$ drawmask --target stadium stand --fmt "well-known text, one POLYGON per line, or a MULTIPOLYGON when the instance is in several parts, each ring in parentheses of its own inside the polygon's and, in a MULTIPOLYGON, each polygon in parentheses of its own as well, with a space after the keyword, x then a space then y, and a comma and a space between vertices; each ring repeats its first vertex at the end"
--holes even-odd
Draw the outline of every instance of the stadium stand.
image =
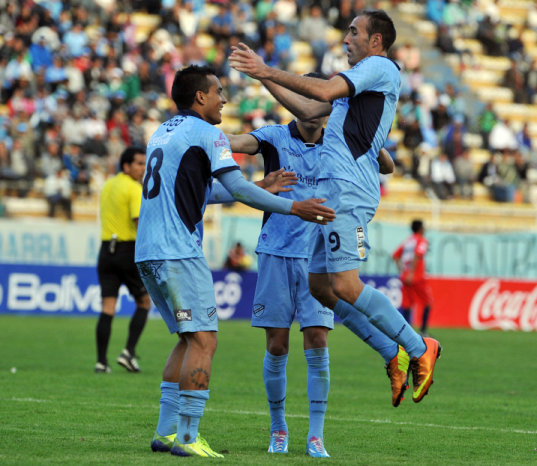
MULTIPOLYGON (((89 220, 97 218, 98 193, 107 175, 113 172, 122 147, 138 136, 143 143, 154 126, 174 113, 166 96, 176 68, 191 63, 209 63, 217 68, 230 100, 224 108, 222 130, 235 133, 270 122, 287 122, 293 117, 282 107, 270 103, 261 86, 231 70, 225 61, 230 45, 240 39, 249 42, 269 60, 296 73, 307 73, 317 66, 330 75, 346 65, 340 44, 345 30, 335 27, 346 22, 338 1, 321 3, 326 24, 324 56, 320 64, 310 42, 300 39, 298 24, 308 17, 311 2, 297 2, 297 12, 279 21, 280 10, 269 5, 266 12, 249 0, 234 1, 230 35, 215 37, 210 26, 219 9, 218 2, 190 1, 178 2, 162 1, 157 11, 149 7, 156 2, 44 2, 0 0, 0 74, 2 78, 0 113, 0 211, 9 216, 47 215, 47 203, 44 195, 46 142, 55 139, 61 142, 61 167, 70 170, 73 186, 73 218, 89 220), (82 156, 73 158, 65 130, 66 122, 76 127, 76 112, 95 131, 85 139, 93 141, 104 126, 103 140, 92 145, 92 153, 82 146, 82 156), (278 23, 284 23, 284 32, 292 37, 289 63, 276 53, 269 53, 269 42, 276 42, 278 23), (52 69, 52 58, 62 58, 56 78, 45 79, 46 71, 52 69), (242 113, 241 102, 252 103, 255 98, 264 104, 252 112, 242 113), (116 124, 111 117, 117 108, 124 112, 125 121, 116 124), (50 57, 42 50, 35 51, 42 36, 50 57), (76 23, 82 24, 82 33, 73 38, 76 23), (198 27, 191 31, 183 18, 188 18, 198 27), (100 7, 101 3, 115 6, 109 9, 100 7), (84 45, 77 51, 77 40, 84 45), (101 157, 96 150, 104 146, 101 157), (149 118, 156 111, 157 120, 149 118)), ((406 222, 417 212, 430 216, 427 220, 447 228, 521 229, 534 228, 537 217, 536 153, 537 143, 537 71, 532 72, 532 60, 537 60, 537 33, 536 8, 533 1, 483 0, 479 2, 453 2, 438 24, 429 10, 429 1, 355 2, 364 7, 379 6, 387 9, 396 22, 399 48, 408 44, 408 51, 418 52, 418 67, 404 70, 405 82, 397 118, 390 136, 396 143, 397 173, 384 181, 385 193, 377 218, 406 222), (523 184, 509 204, 492 201, 490 188, 475 180, 472 200, 455 198, 439 201, 427 185, 428 165, 418 155, 421 142, 429 143, 431 159, 447 147, 443 144, 456 118, 462 117, 462 145, 468 152, 476 177, 492 156, 479 125, 479 117, 489 102, 497 118, 509 122, 516 134, 526 122, 531 147, 522 154, 528 164, 523 184), (502 55, 492 57, 487 42, 480 39, 479 32, 486 16, 498 17, 495 26, 504 36, 502 55), (514 62, 526 81, 524 90, 532 101, 517 102, 520 92, 504 79, 514 62), (440 24, 446 24, 454 53, 443 53, 438 46, 440 24), (405 144, 412 121, 418 119, 422 141, 412 148, 405 144), (440 124, 435 113, 441 100, 447 102, 448 121, 440 124), (465 14, 457 16, 453 3, 465 14)), ((248 215, 248 208, 235 206, 225 212, 248 215)))

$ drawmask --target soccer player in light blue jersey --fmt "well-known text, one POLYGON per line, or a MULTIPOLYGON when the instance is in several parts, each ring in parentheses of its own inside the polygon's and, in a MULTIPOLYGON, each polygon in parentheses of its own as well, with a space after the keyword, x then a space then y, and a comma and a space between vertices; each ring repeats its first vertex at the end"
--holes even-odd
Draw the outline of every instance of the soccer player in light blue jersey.
MULTIPOLYGON (((304 340, 304 351, 308 367, 307 391, 309 402, 309 428, 307 436, 306 454, 315 457, 328 457, 324 444, 323 428, 330 382, 328 344, 328 331, 333 328, 333 313, 310 295, 308 284, 308 269, 309 247, 313 233, 314 225, 277 214, 265 214, 256 250, 258 257, 258 277, 253 306, 252 326, 264 328, 266 335, 266 349, 263 365, 263 374, 271 418, 270 453, 287 453, 289 439, 288 428, 285 417, 286 383, 286 367, 289 349, 289 330, 294 317, 299 322, 304 340)), ((288 125, 266 126, 244 135, 228 135, 232 150, 254 155, 260 152, 264 159, 265 173, 278 169, 292 170, 296 174, 297 182, 292 191, 280 195, 292 199, 306 197, 315 192, 320 165, 320 156, 326 117, 305 121, 293 121, 288 125)), ((397 352, 397 344, 373 327, 376 338, 369 338, 368 343, 382 353, 388 353, 388 363, 397 352)), ((381 173, 393 173, 394 164, 388 153, 384 151, 378 156, 381 173)), ((306 76, 323 77, 320 73, 311 73, 306 76)), ((266 83, 269 90, 274 90, 274 83, 266 83)), ((372 327, 364 316, 366 326, 372 327)))
MULTIPOLYGON (((324 448, 323 435, 325 414, 327 405, 330 381, 327 339, 329 330, 333 329, 333 312, 323 306, 309 294, 308 277, 308 253, 314 225, 297 219, 275 213, 265 213, 257 247, 259 273, 253 302, 252 326, 264 328, 266 336, 266 348, 263 364, 263 375, 271 419, 269 453, 288 453, 289 432, 285 417, 286 383, 286 370, 289 348, 289 331, 296 314, 304 340, 304 352, 308 366, 307 389, 309 404, 309 427, 306 444, 306 454, 316 457, 330 457, 324 448)), ((278 195, 291 199, 309 197, 314 193, 317 183, 325 117, 321 117, 307 122, 293 121, 288 125, 266 126, 244 135, 228 135, 232 150, 253 155, 260 153, 264 158, 265 173, 282 168, 295 173, 298 180, 292 191, 278 195)))
POLYGON ((360 263, 367 259, 369 247, 367 225, 376 212, 380 198, 377 155, 384 143, 394 118, 401 83, 398 65, 387 58, 387 52, 395 40, 396 32, 392 21, 383 10, 361 10, 353 20, 344 39, 350 70, 340 73, 327 81, 293 74, 267 66, 262 59, 244 44, 234 47, 229 60, 232 67, 264 82, 271 82, 279 85, 274 94, 283 105, 300 119, 307 120, 329 114, 321 157, 321 170, 318 181, 317 195, 326 195, 328 202, 338 213, 336 221, 329 226, 317 228, 309 269, 309 283, 313 296, 343 319, 353 322, 359 311, 378 329, 400 345, 397 355, 387 368, 392 384, 392 401, 395 407, 399 404, 407 385, 407 372, 412 371, 414 389, 412 397, 416 403, 422 400, 433 381, 433 372, 441 347, 435 339, 420 337, 382 293, 361 281, 359 274, 360 263))
POLYGON ((303 219, 325 225, 335 218, 334 211, 322 205, 323 199, 311 199, 296 201, 273 195, 245 180, 232 157, 228 139, 215 125, 221 122, 221 109, 226 102, 220 82, 212 70, 206 67, 191 66, 177 72, 172 87, 172 98, 178 109, 178 114, 158 127, 147 145, 147 159, 135 252, 135 259, 142 279, 170 332, 179 334, 179 341, 172 350, 164 367, 161 392, 159 421, 151 444, 153 451, 168 451, 179 456, 220 457, 199 434, 198 428, 209 394, 209 383, 212 359, 216 349, 217 313, 212 277, 202 250, 202 221, 205 208, 211 194, 214 177, 237 200, 256 208, 287 215, 295 215, 303 219))

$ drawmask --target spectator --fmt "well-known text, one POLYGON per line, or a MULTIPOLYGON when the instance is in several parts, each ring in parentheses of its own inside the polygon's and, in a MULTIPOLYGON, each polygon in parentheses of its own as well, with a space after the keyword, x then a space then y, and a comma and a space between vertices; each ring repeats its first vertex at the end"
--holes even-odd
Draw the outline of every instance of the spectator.
POLYGON ((447 127, 452 124, 452 118, 448 111, 450 100, 448 96, 444 94, 440 96, 438 100, 438 105, 431 112, 433 128, 437 133, 438 138, 443 139, 442 135, 447 127))
POLYGON ((483 111, 479 116, 479 127, 480 133, 482 137, 483 147, 489 150, 490 146, 489 140, 491 131, 498 121, 498 117, 494 111, 492 102, 488 102, 485 109, 483 111))
POLYGON ((403 143, 404 146, 411 151, 412 155, 412 166, 411 173, 414 178, 418 179, 417 170, 419 163, 419 155, 417 150, 420 145, 423 141, 423 137, 421 131, 418 120, 414 118, 408 120, 408 125, 404 128, 403 143))
POLYGON ((62 42, 66 45, 67 49, 68 55, 73 57, 77 57, 81 56, 84 52, 85 48, 89 45, 89 41, 88 37, 84 31, 83 26, 80 22, 76 22, 71 29, 67 31, 63 38, 62 42))
POLYGON ((134 146, 140 147, 145 147, 147 142, 143 126, 145 115, 143 108, 139 108, 134 111, 128 125, 129 135, 131 141, 134 146))
POLYGON ((473 185, 476 177, 473 164, 470 158, 470 152, 465 149, 461 156, 457 157, 454 162, 453 165, 456 180, 457 192, 459 198, 473 200, 473 185))
POLYGON ((445 153, 441 152, 438 156, 431 161, 431 185, 437 197, 442 200, 445 200, 453 198, 455 183, 456 179, 452 164, 445 153))
POLYGON ((275 0, 274 5, 274 12, 279 23, 280 23, 286 26, 292 26, 296 24, 297 20, 297 3, 293 0, 275 0))
POLYGON ((529 99, 529 103, 537 103, 535 100, 535 95, 537 92, 537 59, 532 59, 530 64, 524 76, 524 81, 527 94, 529 99))
POLYGON ((441 24, 443 21, 443 12, 445 5, 445 0, 426 0, 426 17, 431 21, 437 24, 441 24))
POLYGON ((89 168, 81 149, 80 145, 76 143, 72 143, 67 145, 63 155, 63 162, 71 177, 75 193, 80 194, 89 194, 89 183, 90 179, 89 172, 89 168))
POLYGON ((116 108, 112 113, 109 119, 106 124, 108 132, 115 130, 119 131, 120 136, 123 142, 126 146, 130 145, 131 141, 130 140, 129 131, 126 114, 122 108, 116 108))
POLYGON ((529 190, 528 171, 531 165, 521 151, 518 150, 513 153, 514 163, 520 182, 519 187, 522 201, 527 202, 529 201, 529 190))
POLYGON ((216 40, 229 39, 230 36, 235 32, 234 28, 233 19, 229 6, 226 2, 219 5, 218 15, 213 16, 209 29, 209 32, 214 36, 216 40))
POLYGON ((144 121, 143 125, 145 140, 148 141, 152 135, 161 124, 160 116, 160 112, 155 108, 151 108, 147 113, 148 119, 144 121))
POLYGON ((45 72, 45 81, 50 87, 53 92, 60 85, 66 85, 68 81, 68 77, 66 69, 65 69, 63 60, 60 55, 55 55, 53 59, 53 65, 47 68, 45 72))
POLYGON ((316 71, 320 72, 323 56, 327 49, 326 34, 328 23, 323 15, 321 7, 317 4, 313 4, 310 9, 309 14, 305 16, 300 23, 298 34, 301 39, 308 42, 311 46, 313 55, 316 61, 316 71))
POLYGON ((446 24, 440 23, 437 28, 435 43, 435 47, 437 47, 442 53, 451 54, 456 54, 460 52, 455 46, 453 41, 452 34, 450 28, 446 24))
POLYGON ((60 145, 56 139, 47 142, 45 151, 40 155, 38 162, 37 172, 40 177, 46 178, 50 175, 54 175, 60 171, 64 168, 61 153, 61 149, 60 145))
POLYGON ((531 136, 529 133, 529 126, 527 122, 524 122, 522 128, 516 134, 516 138, 518 146, 518 150, 520 151, 522 155, 528 158, 532 156, 533 152, 533 145, 531 136))
POLYGON ((52 218, 55 217, 57 207, 60 206, 65 213, 67 219, 72 220, 72 202, 71 198, 72 190, 72 184, 68 170, 59 169, 54 172, 52 172, 46 177, 43 191, 49 207, 48 216, 52 218))
POLYGON ((464 138, 466 131, 464 124, 464 118, 458 114, 453 120, 453 124, 448 127, 446 133, 443 143, 443 150, 449 160, 453 163, 455 159, 461 156, 467 148, 464 142, 464 138))
POLYGON ((395 53, 395 57, 399 62, 403 64, 405 70, 410 72, 420 67, 420 52, 418 48, 410 42, 408 41, 401 46, 396 49, 395 53))
POLYGON ((517 149, 517 141, 513 129, 512 129, 508 120, 499 119, 492 129, 489 135, 489 144, 490 150, 494 151, 513 150, 517 149))
POLYGON ((50 67, 53 62, 53 58, 52 51, 49 49, 45 35, 40 35, 35 43, 30 46, 29 51, 31 59, 31 65, 34 72, 41 69, 50 67))
POLYGON ((497 168, 498 178, 498 182, 492 187, 493 199, 499 202, 513 202, 515 198, 515 193, 519 186, 520 180, 517 169, 514 163, 514 158, 508 150, 504 150, 497 168))
POLYGON ((499 183, 498 168, 499 155, 495 154, 491 154, 489 160, 483 164, 478 175, 478 181, 490 190, 491 198, 493 195, 493 187, 499 183))
POLYGON ((66 119, 63 122, 61 132, 63 138, 66 143, 71 144, 83 145, 87 137, 86 128, 87 128, 86 121, 83 117, 83 110, 76 106, 68 115, 66 119))

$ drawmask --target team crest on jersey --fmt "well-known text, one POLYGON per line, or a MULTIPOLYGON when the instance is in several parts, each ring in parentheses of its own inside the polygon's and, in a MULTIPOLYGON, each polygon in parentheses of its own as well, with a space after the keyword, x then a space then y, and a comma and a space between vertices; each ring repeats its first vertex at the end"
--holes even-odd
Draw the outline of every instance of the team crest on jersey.
POLYGON ((207 309, 207 315, 209 319, 209 320, 213 321, 216 317, 216 313, 217 313, 216 307, 211 307, 207 309))
POLYGON ((176 322, 192 321, 192 314, 191 309, 177 309, 174 312, 175 316, 176 322))
POLYGON ((254 304, 253 310, 253 314, 257 317, 261 317, 263 315, 265 308, 266 307, 262 304, 254 304))
POLYGON ((227 147, 224 147, 220 153, 219 160, 223 160, 230 159, 232 158, 232 154, 231 150, 227 147))
POLYGON ((365 237, 364 228, 360 226, 356 228, 357 246, 357 248, 360 259, 364 260, 366 256, 365 237))

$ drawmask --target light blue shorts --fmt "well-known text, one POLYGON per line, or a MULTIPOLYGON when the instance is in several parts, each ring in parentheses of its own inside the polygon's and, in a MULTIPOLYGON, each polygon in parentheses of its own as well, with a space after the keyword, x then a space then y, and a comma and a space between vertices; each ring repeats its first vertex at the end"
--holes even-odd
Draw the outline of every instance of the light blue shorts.
POLYGON ((314 273, 331 273, 359 269, 362 262, 367 260, 370 247, 367 226, 376 213, 378 202, 358 188, 353 183, 338 179, 320 179, 314 197, 327 199, 325 205, 335 210, 337 218, 327 225, 317 227, 312 238, 312 247, 310 251, 309 272, 314 273))
POLYGON ((182 332, 218 331, 218 321, 213 281, 211 273, 205 258, 190 258, 192 259, 172 260, 146 261, 137 264, 140 275, 149 294, 167 325, 170 333, 182 332))
POLYGON ((303 258, 290 258, 261 253, 258 256, 258 276, 255 293, 251 325, 255 327, 276 328, 290 328, 295 315, 301 330, 307 327, 320 326, 333 329, 334 321, 334 316, 331 310, 322 306, 309 292, 308 275, 308 260, 303 258))

